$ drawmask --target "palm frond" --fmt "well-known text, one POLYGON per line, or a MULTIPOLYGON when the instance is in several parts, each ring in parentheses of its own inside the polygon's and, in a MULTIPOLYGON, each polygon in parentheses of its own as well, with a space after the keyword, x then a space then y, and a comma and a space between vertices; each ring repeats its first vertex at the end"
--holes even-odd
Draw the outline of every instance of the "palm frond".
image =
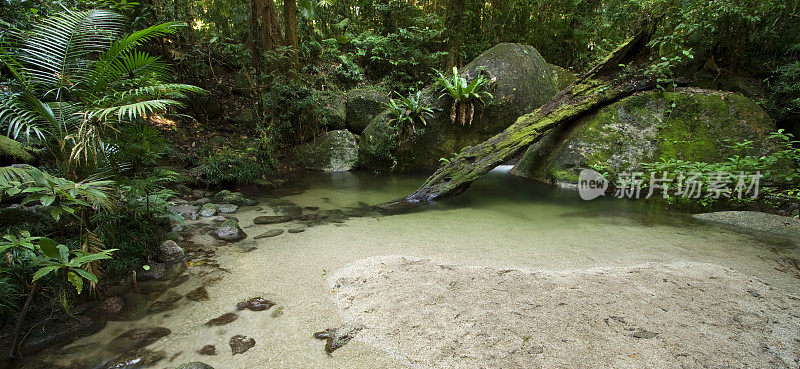
POLYGON ((20 48, 14 53, 14 57, 26 66, 32 81, 36 87, 51 91, 56 91, 56 98, 61 88, 80 83, 91 63, 89 57, 106 51, 110 46, 113 39, 121 33, 126 18, 114 12, 103 10, 82 11, 78 12, 66 10, 43 20, 28 34, 20 48))

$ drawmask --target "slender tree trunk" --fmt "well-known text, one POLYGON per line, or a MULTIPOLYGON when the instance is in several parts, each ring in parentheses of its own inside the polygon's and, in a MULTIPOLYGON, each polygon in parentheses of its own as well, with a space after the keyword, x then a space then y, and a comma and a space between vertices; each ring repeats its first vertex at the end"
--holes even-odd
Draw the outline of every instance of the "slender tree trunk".
POLYGON ((463 25, 465 5, 465 0, 449 0, 448 7, 445 19, 445 31, 448 39, 447 44, 448 55, 445 61, 445 70, 450 70, 453 66, 460 67, 461 65, 460 53, 462 44, 461 34, 463 25))
POLYGON ((249 0, 250 4, 250 20, 249 24, 250 28, 251 71, 252 69, 251 88, 253 89, 256 100, 254 115, 255 114, 258 122, 260 122, 264 112, 261 95, 260 81, 263 74, 262 65, 262 59, 264 43, 263 36, 260 29, 261 25, 259 24, 261 4, 263 0, 249 0))
POLYGON ((283 11, 285 31, 285 44, 290 47, 291 59, 291 69, 296 72, 299 62, 299 46, 297 30, 297 7, 296 0, 284 0, 284 11, 283 11))
POLYGON ((21 310, 14 328, 12 334, 11 351, 10 349, 9 357, 13 359, 17 357, 17 352, 16 348, 18 341, 20 331, 26 315, 30 307, 33 297, 36 292, 38 288, 38 280, 32 286, 28 296, 21 310))

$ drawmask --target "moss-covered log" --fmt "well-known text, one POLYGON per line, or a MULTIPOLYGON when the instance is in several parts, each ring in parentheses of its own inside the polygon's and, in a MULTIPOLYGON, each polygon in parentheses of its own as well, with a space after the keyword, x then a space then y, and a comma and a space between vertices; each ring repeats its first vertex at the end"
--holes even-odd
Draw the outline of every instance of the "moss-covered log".
POLYGON ((613 103, 636 92, 654 88, 656 84, 641 73, 624 72, 642 70, 641 65, 648 59, 647 46, 653 31, 649 30, 640 33, 616 50, 593 69, 567 87, 539 109, 520 118, 504 131, 477 145, 469 147, 454 160, 440 168, 414 193, 405 198, 379 205, 383 209, 394 210, 458 194, 467 189, 472 183, 495 167, 517 154, 555 128, 573 121, 600 107, 613 103))

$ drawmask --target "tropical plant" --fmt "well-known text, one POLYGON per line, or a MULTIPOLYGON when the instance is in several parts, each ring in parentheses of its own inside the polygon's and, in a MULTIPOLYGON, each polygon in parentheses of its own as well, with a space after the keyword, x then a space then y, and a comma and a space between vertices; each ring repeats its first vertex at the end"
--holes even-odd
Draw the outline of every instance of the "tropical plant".
POLYGON ((453 100, 450 116, 451 122, 455 123, 457 120, 462 125, 471 124, 473 120, 475 108, 474 103, 476 100, 480 102, 482 110, 485 105, 483 97, 493 98, 492 94, 485 90, 491 81, 480 72, 472 81, 468 82, 466 78, 459 73, 457 67, 453 67, 452 72, 452 76, 446 76, 439 72, 436 79, 437 83, 444 91, 441 96, 450 96, 453 100))
POLYGON ((123 16, 107 10, 75 11, 66 10, 41 21, 29 32, 16 31, 5 34, 0 45, 0 61, 11 73, 15 82, 8 91, 3 91, 3 100, 0 104, 0 123, 9 137, 44 147, 68 177, 77 178, 80 165, 96 163, 98 158, 105 154, 103 147, 105 138, 121 124, 181 105, 177 100, 186 97, 186 92, 201 93, 202 89, 191 85, 168 83, 170 72, 165 63, 158 58, 138 49, 142 45, 157 38, 174 33, 179 24, 174 22, 159 24, 122 36, 125 21, 123 16))
POLYGON ((387 125, 397 130, 398 141, 402 142, 417 135, 417 124, 427 125, 426 116, 430 116, 433 112, 433 108, 425 102, 422 96, 422 91, 418 91, 411 93, 407 98, 397 93, 398 99, 390 99, 387 105, 393 117, 388 121, 387 125))

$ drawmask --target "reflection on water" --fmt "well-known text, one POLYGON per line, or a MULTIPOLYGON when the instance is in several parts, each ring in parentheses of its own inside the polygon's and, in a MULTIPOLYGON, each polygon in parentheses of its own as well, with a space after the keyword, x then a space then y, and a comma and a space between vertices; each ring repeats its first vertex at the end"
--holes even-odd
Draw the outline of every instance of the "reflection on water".
MULTIPOLYGON (((267 193, 249 194, 261 201, 258 207, 246 207, 234 214, 250 237, 234 245, 214 243, 205 230, 189 241, 205 248, 224 271, 211 278, 198 263, 188 266, 189 281, 173 288, 182 296, 203 284, 211 299, 202 303, 180 298, 172 311, 148 314, 133 321, 114 322, 96 335, 80 339, 63 351, 53 351, 67 362, 81 361, 91 367, 103 364, 99 358, 88 364, 88 358, 122 332, 133 327, 168 327, 173 333, 147 347, 163 351, 169 362, 162 361, 155 367, 174 367, 183 362, 204 361, 217 368, 276 367, 361 367, 399 368, 403 365, 369 347, 357 346, 328 357, 311 333, 341 323, 325 284, 326 274, 356 260, 381 255, 407 255, 469 265, 560 270, 637 265, 641 263, 687 261, 721 264, 793 292, 799 291, 797 241, 749 235, 697 222, 684 213, 666 212, 643 201, 622 201, 607 197, 585 202, 575 194, 509 175, 502 166, 486 175, 461 195, 421 207, 412 213, 383 216, 371 206, 411 194, 424 180, 424 176, 376 175, 368 173, 304 174, 289 178, 285 186, 267 193), (228 326, 210 329, 203 323, 232 310, 240 300, 255 296, 271 299, 282 308, 282 317, 247 312, 228 326), (226 345, 234 333, 254 337, 257 345, 245 354, 231 356, 226 345), (288 214, 296 220, 283 224, 253 224, 256 216, 288 214), (253 236, 278 228, 288 229, 302 225, 307 231, 257 239, 253 236), (216 344, 221 355, 203 357, 196 351, 207 344, 216 344)), ((97 356, 108 361, 110 353, 97 356)))

